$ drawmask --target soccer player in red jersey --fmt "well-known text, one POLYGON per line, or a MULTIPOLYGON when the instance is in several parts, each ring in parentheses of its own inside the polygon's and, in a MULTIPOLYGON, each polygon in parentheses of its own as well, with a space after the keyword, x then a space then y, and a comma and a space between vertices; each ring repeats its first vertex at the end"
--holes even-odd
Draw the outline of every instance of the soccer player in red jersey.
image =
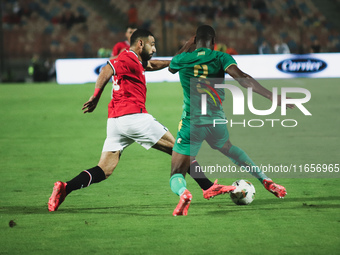
POLYGON ((145 108, 146 91, 145 70, 156 70, 164 68, 168 66, 170 61, 148 61, 156 51, 155 44, 155 40, 152 34, 146 30, 137 30, 131 38, 132 44, 131 50, 127 50, 121 53, 118 58, 109 60, 107 65, 101 71, 95 85, 95 92, 83 106, 84 113, 91 112, 96 108, 98 102, 102 91, 112 76, 116 76, 116 81, 113 85, 112 99, 108 107, 107 137, 104 143, 102 154, 97 166, 82 172, 77 176, 68 182, 56 182, 48 204, 49 211, 56 211, 60 205, 68 194, 73 191, 102 181, 109 177, 119 162, 120 156, 124 148, 135 142, 140 144, 147 149, 152 147, 165 152, 171 155, 174 139, 170 132, 150 115, 145 108))
MULTIPOLYGON (((49 211, 56 211, 67 195, 73 191, 102 181, 109 177, 113 172, 119 161, 122 150, 134 142, 138 143, 147 149, 152 148, 159 150, 171 155, 175 139, 167 129, 153 118, 147 111, 145 107, 146 91, 146 84, 144 71, 158 70, 167 67, 171 61, 154 60, 150 60, 152 56, 156 51, 155 44, 155 40, 152 34, 148 30, 139 29, 132 34, 131 41, 131 49, 123 52, 115 59, 109 60, 107 65, 101 71, 95 85, 95 92, 83 106, 84 113, 93 112, 97 105, 102 91, 112 76, 116 76, 113 85, 112 99, 109 104, 108 108, 107 137, 104 143, 101 157, 97 166, 81 172, 78 176, 67 182, 58 181, 54 185, 53 191, 48 203, 48 207, 49 211)), ((213 183, 203 175, 194 178, 203 190, 204 198, 208 199, 212 197, 229 191, 230 186, 225 186, 213 183)))
POLYGON ((127 26, 125 34, 126 40, 124 41, 119 42, 115 44, 112 50, 111 57, 111 59, 113 59, 117 58, 120 53, 126 50, 129 50, 130 46, 130 40, 132 33, 138 29, 133 25, 128 25, 130 26, 127 26))

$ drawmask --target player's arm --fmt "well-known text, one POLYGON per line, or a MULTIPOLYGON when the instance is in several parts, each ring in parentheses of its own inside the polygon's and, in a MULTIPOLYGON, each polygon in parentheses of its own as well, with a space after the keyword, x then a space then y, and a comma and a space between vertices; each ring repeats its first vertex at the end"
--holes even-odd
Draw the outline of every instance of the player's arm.
POLYGON ((154 71, 162 69, 168 67, 171 61, 169 60, 148 60, 145 69, 147 71, 154 71))
MULTIPOLYGON (((240 70, 237 66, 238 65, 231 65, 224 71, 227 73, 233 78, 242 86, 245 88, 252 88, 253 91, 272 101, 272 92, 265 88, 253 78, 249 75, 240 70)), ((278 95, 278 104, 280 107, 281 103, 281 95, 278 95)), ((291 109, 295 107, 294 105, 287 105, 287 107, 291 109)))
MULTIPOLYGON (((192 36, 182 47, 175 55, 175 56, 184 52, 188 52, 191 48, 195 46, 195 40, 196 36, 192 36)), ((173 73, 173 74, 177 72, 178 70, 171 69, 169 65, 169 69, 168 67, 169 72, 173 73)))
POLYGON ((87 102, 83 104, 82 110, 84 110, 84 113, 91 112, 93 112, 96 107, 102 92, 104 89, 107 83, 114 74, 114 72, 112 68, 108 63, 107 65, 103 67, 98 77, 95 85, 95 89, 94 93, 87 102))
POLYGON ((182 47, 175 55, 175 56, 184 52, 188 52, 195 44, 196 37, 195 35, 193 36, 187 41, 185 43, 182 47))

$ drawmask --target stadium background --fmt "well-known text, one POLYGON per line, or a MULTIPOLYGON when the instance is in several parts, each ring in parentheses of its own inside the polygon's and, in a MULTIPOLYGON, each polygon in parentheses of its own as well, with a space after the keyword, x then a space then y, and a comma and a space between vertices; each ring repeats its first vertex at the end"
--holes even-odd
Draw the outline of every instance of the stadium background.
POLYGON ((158 56, 172 56, 186 39, 194 33, 196 27, 202 23, 212 25, 217 31, 217 42, 234 49, 240 54, 257 54, 259 46, 263 40, 267 41, 273 49, 274 43, 280 38, 287 43, 292 53, 308 53, 313 40, 318 39, 320 43, 322 52, 340 52, 339 18, 340 6, 340 0, 242 0, 214 1, 200 0, 189 1, 185 0, 137 0, 133 1, 117 0, 99 0, 95 1, 87 0, 60 1, 46 0, 6 0, 1 2, 1 38, 0 47, 1 81, 27 81, 27 70, 33 57, 40 58, 48 69, 52 67, 55 60, 59 58, 88 58, 97 57, 100 49, 102 49, 101 56, 106 56, 105 48, 109 53, 115 43, 124 40, 125 26, 130 23, 134 23, 139 27, 150 29, 156 37, 157 41, 158 56))
MULTIPOLYGON (((257 5, 262 1, 195 1, 173 0, 165 1, 83 0, 33 0, 17 1, 1 1, 0 51, 1 71, 0 100, 0 254, 196 254, 331 254, 339 254, 340 246, 339 210, 340 206, 340 193, 339 178, 312 178, 312 173, 302 173, 300 177, 274 178, 287 189, 289 195, 283 200, 278 199, 264 189, 260 183, 248 175, 244 177, 252 181, 256 189, 256 198, 250 206, 241 207, 233 204, 227 194, 207 201, 202 196, 202 191, 190 177, 186 179, 194 198, 187 217, 173 217, 171 213, 178 200, 169 187, 170 157, 161 152, 145 150, 136 143, 127 148, 113 176, 108 180, 70 195, 56 213, 47 212, 47 202, 55 181, 71 179, 82 170, 94 165, 99 158, 104 138, 108 104, 110 100, 110 89, 106 89, 94 114, 82 114, 81 107, 93 92, 93 83, 76 86, 60 86, 54 81, 34 83, 27 73, 33 57, 39 56, 45 64, 60 58, 97 58, 99 48, 111 50, 115 43, 124 39, 125 26, 129 23, 128 10, 133 2, 138 8, 138 26, 150 28, 157 38, 158 56, 174 54, 184 40, 193 34, 197 25, 203 23, 211 24, 216 28, 219 42, 235 48, 239 54, 257 54, 257 47, 262 40, 268 40, 272 47, 277 38, 284 38, 293 53, 308 53, 312 39, 319 38, 323 52, 339 52, 339 0, 265 0, 266 12, 257 5), (79 18, 74 24, 61 23, 61 17, 70 11, 79 18), (229 3, 237 3, 238 11, 229 3)), ((340 94, 339 79, 294 78, 290 79, 260 80, 261 84, 270 90, 274 87, 303 87, 311 92, 312 98, 306 107, 314 116, 305 116, 297 109, 289 112, 288 118, 298 119, 299 125, 295 128, 271 127, 267 124, 262 128, 229 128, 232 142, 245 149, 257 164, 290 165, 303 166, 313 164, 331 165, 339 164, 339 100, 340 94)), ((182 110, 182 91, 179 82, 148 83, 147 109, 175 135, 182 110)), ((268 110, 268 103, 255 94, 256 107, 268 110)), ((235 178, 218 178, 221 184, 230 185, 235 178)), ((277 111, 272 117, 278 119, 282 117, 277 111)), ((255 117, 247 113, 243 118, 250 119, 255 117)))

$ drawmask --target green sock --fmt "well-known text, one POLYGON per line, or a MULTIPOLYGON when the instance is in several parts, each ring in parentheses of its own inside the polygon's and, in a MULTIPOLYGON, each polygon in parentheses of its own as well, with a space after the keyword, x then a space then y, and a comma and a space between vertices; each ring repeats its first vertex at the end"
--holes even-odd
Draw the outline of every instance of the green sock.
POLYGON ((183 175, 181 174, 174 174, 170 179, 170 187, 172 191, 176 194, 180 196, 185 190, 186 188, 186 182, 183 175))
POLYGON ((232 145, 228 153, 228 156, 236 165, 246 167, 251 174, 255 177, 256 177, 262 184, 264 179, 269 179, 260 169, 241 148, 239 148, 236 146, 232 145))

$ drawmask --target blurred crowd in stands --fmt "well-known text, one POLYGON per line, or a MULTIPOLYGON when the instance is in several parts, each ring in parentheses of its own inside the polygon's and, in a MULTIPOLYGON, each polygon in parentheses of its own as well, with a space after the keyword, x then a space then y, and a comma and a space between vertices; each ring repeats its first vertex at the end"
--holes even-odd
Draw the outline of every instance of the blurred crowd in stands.
MULTIPOLYGON (((114 16, 119 12, 126 15, 126 20, 119 22, 134 23, 139 27, 148 28, 155 34, 157 42, 158 55, 173 55, 185 40, 189 39, 199 24, 211 24, 217 31, 217 42, 216 49, 226 51, 232 54, 259 54, 326 52, 340 52, 340 36, 339 29, 321 13, 311 0, 165 0, 165 11, 162 10, 162 0, 97 0, 98 5, 104 6, 108 10, 115 10, 114 16), (162 14, 165 21, 162 26, 162 14)), ((87 1, 83 0, 7 0, 1 2, 5 57, 16 58, 32 58, 33 54, 38 54, 46 59, 88 57, 97 57, 98 49, 110 51, 114 44, 125 39, 125 32, 121 25, 105 18, 103 14, 87 1)))

